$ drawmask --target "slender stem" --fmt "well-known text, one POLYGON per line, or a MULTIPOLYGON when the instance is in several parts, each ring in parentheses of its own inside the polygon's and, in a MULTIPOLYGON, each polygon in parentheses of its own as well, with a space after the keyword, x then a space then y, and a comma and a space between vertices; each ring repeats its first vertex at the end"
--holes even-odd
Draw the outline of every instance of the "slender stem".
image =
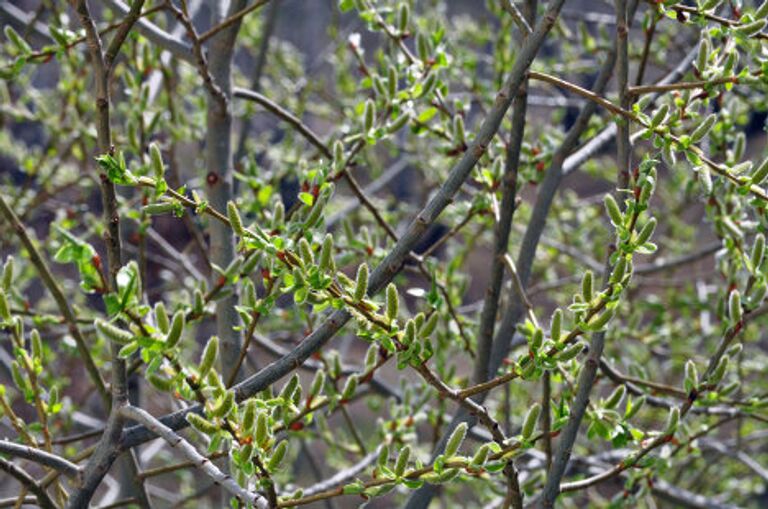
POLYGON ((26 249, 32 263, 56 302, 62 316, 68 325, 68 329, 75 341, 78 351, 85 365, 86 370, 104 402, 109 402, 109 393, 96 366, 86 341, 78 325, 78 320, 56 279, 50 271, 48 265, 30 238, 24 226, 9 206, 4 197, 0 194, 0 213, 13 227, 17 235, 26 249))
POLYGON ((0 469, 18 481, 30 492, 34 494, 40 507, 44 509, 56 509, 57 507, 46 491, 25 471, 11 462, 4 459, 0 458, 0 469))
MULTIPOLYGON (((547 471, 547 477, 543 491, 540 506, 545 509, 552 509, 560 492, 560 483, 570 459, 574 444, 589 401, 589 396, 595 383, 597 372, 605 343, 605 331, 593 334, 587 358, 579 374, 576 394, 570 409, 570 415, 557 445, 550 467, 547 471)), ((616 47, 617 63, 616 70, 620 101, 623 109, 627 109, 629 102, 627 91, 629 78, 627 6, 626 0, 615 0, 616 18, 616 47)), ((631 150, 629 124, 626 119, 621 119, 618 126, 617 141, 617 189, 626 189, 629 183, 631 150)), ((607 283, 609 276, 609 270, 605 270, 604 279, 607 283)), ((631 223, 634 228, 636 212, 631 223)), ((606 268, 610 267, 610 261, 606 261, 606 268)))
POLYGON ((254 3, 232 14, 215 26, 201 34, 198 39, 201 44, 218 33, 223 30, 232 27, 233 25, 241 23, 243 17, 259 8, 271 0, 256 0, 254 3))
POLYGON ((59 456, 43 450, 19 444, 5 440, 0 440, 0 452, 13 456, 22 458, 50 467, 79 482, 81 480, 83 469, 77 465, 59 456))
POLYGON ((124 417, 140 423, 150 429, 157 435, 164 439, 172 448, 176 448, 202 471, 241 502, 249 503, 260 509, 264 509, 268 507, 266 499, 257 493, 250 492, 240 487, 236 481, 220 470, 206 457, 201 454, 188 442, 146 411, 137 407, 128 405, 121 408, 120 412, 124 417))

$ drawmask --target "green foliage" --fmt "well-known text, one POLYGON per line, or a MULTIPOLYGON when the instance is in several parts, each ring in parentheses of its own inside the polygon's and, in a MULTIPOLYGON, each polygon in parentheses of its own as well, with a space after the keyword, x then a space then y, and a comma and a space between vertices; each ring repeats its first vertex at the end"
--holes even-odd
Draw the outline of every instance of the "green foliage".
MULTIPOLYGON (((341 0, 322 16, 325 6, 309 1, 287 35, 266 10, 288 13, 277 1, 244 15, 234 41, 233 97, 217 102, 214 46, 228 37, 208 38, 194 15, 202 52, 167 57, 169 49, 134 24, 107 72, 108 98, 99 97, 94 60, 75 12, 47 1, 39 13, 49 30, 5 26, 0 47, 0 152, 15 170, 0 176, 2 207, 0 245, 7 257, 0 282, 0 343, 8 355, 0 383, 0 420, 11 440, 87 466, 86 448, 56 441, 82 431, 76 417, 83 410, 108 423, 118 408, 109 391, 128 373, 154 417, 192 407, 182 421, 197 433, 173 432, 201 457, 180 466, 174 481, 182 493, 197 487, 210 472, 201 456, 224 456, 231 483, 287 507, 353 495, 383 506, 399 506, 426 483, 442 485, 443 506, 487 507, 515 497, 509 477, 517 470, 525 503, 546 491, 548 471, 540 456, 559 447, 580 403, 586 402, 566 476, 557 506, 647 507, 667 490, 750 506, 763 487, 727 445, 733 443, 757 465, 765 458, 756 441, 766 421, 764 321, 768 282, 765 249, 768 161, 763 134, 753 135, 754 114, 765 112, 768 70, 765 48, 768 2, 640 2, 628 32, 630 89, 618 92, 620 65, 615 65, 607 88, 585 91, 615 45, 616 25, 574 10, 559 18, 529 65, 521 19, 529 2, 341 0), (613 140, 615 123, 629 127, 631 165, 621 169, 611 150, 581 150, 602 139, 613 140), (308 453, 325 476, 354 471, 321 493, 295 472, 308 453), (217 115, 231 115, 229 134, 208 128, 217 115), (609 465, 594 489, 586 490, 594 465, 609 465), (229 163, 210 168, 212 153, 233 150, 229 163), (459 409, 474 418, 446 434, 459 409), (699 479, 714 460, 719 474, 704 486, 699 479), (663 85, 655 83, 681 61, 689 63, 663 85), (499 221, 514 208, 508 240, 499 221), (329 20, 323 34, 306 28, 320 18, 329 20), (519 69, 526 86, 506 88, 519 69), (107 122, 113 147, 100 145, 107 122), (102 384, 104 400, 87 399, 102 384)), ((126 15, 106 7, 92 14, 105 52, 126 15)), ((141 20, 171 34, 179 27, 179 16, 152 14, 144 4, 141 20)), ((83 486, 54 480, 47 490, 59 504, 83 486)), ((157 462, 176 462, 162 451, 157 462)))

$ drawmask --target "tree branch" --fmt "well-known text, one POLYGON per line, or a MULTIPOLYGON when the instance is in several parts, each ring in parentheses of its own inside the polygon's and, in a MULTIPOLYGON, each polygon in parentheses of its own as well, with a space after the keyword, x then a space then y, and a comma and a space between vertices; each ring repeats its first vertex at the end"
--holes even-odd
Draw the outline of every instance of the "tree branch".
POLYGON ((218 469, 213 462, 201 454, 189 443, 146 411, 137 407, 128 405, 121 408, 120 412, 124 418, 133 420, 143 425, 162 438, 173 448, 177 448, 186 458, 223 488, 237 498, 240 502, 252 504, 259 509, 264 509, 268 507, 266 499, 259 494, 250 492, 240 487, 236 481, 218 469))

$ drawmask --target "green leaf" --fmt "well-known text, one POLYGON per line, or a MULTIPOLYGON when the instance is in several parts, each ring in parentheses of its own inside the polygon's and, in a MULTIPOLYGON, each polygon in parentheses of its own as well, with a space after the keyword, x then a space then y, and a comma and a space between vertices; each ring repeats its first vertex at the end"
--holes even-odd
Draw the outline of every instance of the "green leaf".
POLYGON ((134 185, 137 181, 134 175, 125 167, 125 163, 121 153, 120 152, 118 158, 116 158, 110 154, 106 154, 98 156, 95 158, 100 167, 104 170, 108 178, 112 183, 120 185, 134 185))

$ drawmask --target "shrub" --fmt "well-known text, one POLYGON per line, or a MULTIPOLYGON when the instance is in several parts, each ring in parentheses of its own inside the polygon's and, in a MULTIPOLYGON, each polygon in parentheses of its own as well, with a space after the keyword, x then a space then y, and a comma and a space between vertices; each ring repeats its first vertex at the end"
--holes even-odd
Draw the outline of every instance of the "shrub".
POLYGON ((196 505, 280 507, 380 499, 383 506, 425 507, 437 495, 449 506, 645 506, 704 506, 711 500, 758 507, 765 494, 765 341, 762 336, 768 287, 765 246, 768 159, 764 159, 768 3, 616 0, 613 13, 592 2, 435 2, 341 0, 334 5, 260 0, 217 3, 71 0, 69 5, 48 2, 0 5, 4 20, 0 208, 4 260, 0 298, 2 467, 7 505, 35 502, 46 508, 182 503, 169 488, 196 505), (120 490, 107 490, 106 476, 112 476, 120 490))

